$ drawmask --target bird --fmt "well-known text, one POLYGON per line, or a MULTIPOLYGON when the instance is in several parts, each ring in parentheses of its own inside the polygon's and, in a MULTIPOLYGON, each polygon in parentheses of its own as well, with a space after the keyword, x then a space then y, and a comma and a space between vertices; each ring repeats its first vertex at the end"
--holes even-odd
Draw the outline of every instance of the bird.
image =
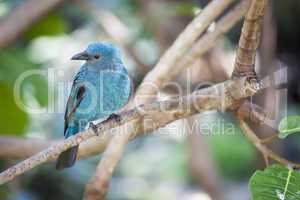
MULTIPOLYGON (((111 43, 107 42, 95 42, 88 45, 84 51, 73 56, 70 60, 84 60, 85 62, 80 68, 77 74, 75 75, 66 107, 64 118, 64 137, 67 138, 72 136, 84 130, 89 126, 93 125, 92 121, 99 119, 107 119, 111 117, 118 117, 116 112, 128 103, 132 90, 132 83, 127 70, 122 61, 119 49, 111 43)), ((56 165, 56 169, 61 170, 75 165, 79 144, 66 150, 59 155, 56 165)))

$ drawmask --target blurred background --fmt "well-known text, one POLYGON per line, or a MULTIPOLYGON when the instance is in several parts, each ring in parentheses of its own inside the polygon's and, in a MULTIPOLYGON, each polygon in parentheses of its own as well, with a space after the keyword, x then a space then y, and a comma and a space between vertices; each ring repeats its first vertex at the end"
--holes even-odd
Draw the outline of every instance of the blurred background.
MULTIPOLYGON (((121 49, 124 60, 136 88, 146 74, 189 22, 194 18, 209 1, 201 0, 101 0, 47 0, 43 1, 33 0, 0 0, 0 138, 6 136, 15 137, 38 138, 51 141, 63 138, 63 118, 65 102, 68 94, 64 83, 70 84, 81 63, 70 61, 71 56, 85 48, 87 44, 93 41, 111 41, 121 49), (26 71, 37 72, 22 82, 19 101, 26 105, 26 110, 19 108, 14 92, 15 83, 26 71), (26 12, 33 15, 41 11, 38 20, 25 19, 19 21, 13 14, 17 12, 26 12), (7 29, 12 30, 16 34, 4 35, 7 29), (20 27, 27 25, 21 32, 20 27)), ((113 177, 107 198, 112 200, 125 199, 176 199, 199 200, 219 199, 238 200, 250 198, 248 183, 249 178, 254 171, 264 167, 264 162, 261 156, 247 140, 237 126, 232 115, 226 113, 208 112, 172 124, 156 133, 139 138, 129 143, 124 156, 117 167, 113 177), (182 124, 192 125, 200 119, 204 124, 201 129, 192 129, 182 124)), ((261 46, 258 55, 258 70, 261 77, 280 69, 287 69, 287 83, 283 92, 287 92, 287 112, 274 99, 279 89, 272 88, 254 100, 271 111, 282 111, 274 117, 281 118, 283 114, 300 114, 299 100, 300 94, 299 80, 300 72, 300 22, 297 18, 300 13, 300 1, 286 0, 284 1, 271 1, 264 20, 261 46)), ((24 200, 81 199, 85 185, 93 173, 101 156, 97 155, 77 162, 73 168, 60 172, 55 170, 53 163, 45 164, 34 169, 6 185, 0 187, 0 200, 24 200)), ((187 74, 191 74, 189 84, 193 87, 201 82, 203 86, 226 80, 230 75, 234 61, 235 51, 241 28, 240 22, 192 67, 175 80, 185 89, 187 74)), ((300 161, 300 138, 296 135, 272 144, 272 148, 294 161, 300 161)), ((0 157, 0 171, 17 162, 17 160, 0 157)), ((273 130, 263 127, 257 127, 259 135, 263 137, 270 135, 273 130)), ((165 88, 161 93, 167 95, 174 94, 173 88, 165 88)))

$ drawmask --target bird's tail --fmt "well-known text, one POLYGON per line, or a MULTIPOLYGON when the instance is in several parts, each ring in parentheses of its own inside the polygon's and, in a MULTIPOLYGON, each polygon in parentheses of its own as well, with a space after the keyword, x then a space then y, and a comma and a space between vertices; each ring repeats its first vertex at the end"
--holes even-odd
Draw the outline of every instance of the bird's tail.
MULTIPOLYGON (((61 170, 65 168, 68 168, 74 165, 76 161, 77 154, 79 145, 72 147, 68 149, 60 154, 57 160, 56 167, 56 169, 61 170)), ((76 126, 69 126, 65 131, 65 138, 67 138, 77 133, 78 131, 78 127, 76 126)))
POLYGON ((56 165, 56 169, 61 170, 65 168, 68 168, 74 165, 76 160, 78 149, 79 145, 72 147, 61 153, 58 158, 56 165))

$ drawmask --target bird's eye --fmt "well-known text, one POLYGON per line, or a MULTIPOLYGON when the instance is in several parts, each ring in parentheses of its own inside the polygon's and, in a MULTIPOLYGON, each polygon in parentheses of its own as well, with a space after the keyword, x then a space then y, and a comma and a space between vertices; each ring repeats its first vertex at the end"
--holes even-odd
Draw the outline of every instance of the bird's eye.
POLYGON ((99 59, 100 57, 100 55, 95 55, 94 57, 95 59, 99 59))

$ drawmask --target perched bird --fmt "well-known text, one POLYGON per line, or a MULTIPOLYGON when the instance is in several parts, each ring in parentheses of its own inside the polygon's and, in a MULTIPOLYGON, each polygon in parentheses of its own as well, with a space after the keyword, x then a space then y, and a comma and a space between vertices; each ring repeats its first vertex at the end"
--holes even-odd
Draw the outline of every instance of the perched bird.
MULTIPOLYGON (((119 50, 112 44, 105 42, 97 42, 89 45, 86 50, 81 53, 75 55, 70 59, 75 60, 84 60, 86 61, 81 67, 74 79, 70 94, 67 103, 64 120, 65 120, 64 133, 64 137, 67 138, 77 133, 82 131, 94 120, 108 118, 112 116, 117 116, 114 113, 125 105, 129 101, 131 90, 131 82, 126 69, 121 59, 119 50)), ((56 169, 62 169, 74 165, 78 149, 78 145, 61 153, 56 164, 56 169)))

